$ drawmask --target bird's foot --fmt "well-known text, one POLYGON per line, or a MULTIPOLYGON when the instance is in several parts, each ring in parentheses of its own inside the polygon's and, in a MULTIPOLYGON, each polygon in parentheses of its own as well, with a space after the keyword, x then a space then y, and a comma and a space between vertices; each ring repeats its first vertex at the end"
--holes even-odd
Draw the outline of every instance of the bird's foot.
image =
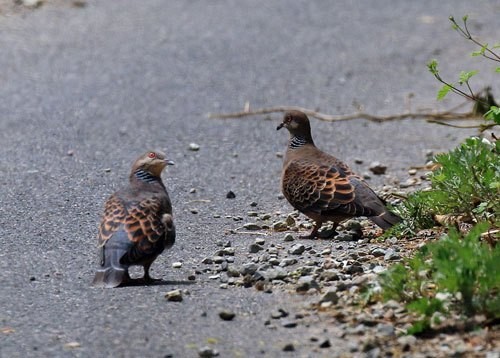
POLYGON ((140 280, 142 280, 144 284, 148 285, 163 281, 160 279, 152 278, 149 274, 145 274, 143 278, 140 280))

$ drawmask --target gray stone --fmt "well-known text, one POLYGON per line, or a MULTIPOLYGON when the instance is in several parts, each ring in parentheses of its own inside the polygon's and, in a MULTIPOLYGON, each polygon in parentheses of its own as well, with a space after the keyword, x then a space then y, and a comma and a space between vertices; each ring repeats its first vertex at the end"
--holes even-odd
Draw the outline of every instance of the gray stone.
POLYGON ((382 248, 375 248, 370 252, 373 256, 378 257, 385 256, 386 252, 386 250, 382 248))
POLYGON ((236 315, 234 312, 227 310, 223 310, 219 312, 219 316, 222 320, 229 321, 233 320, 236 315))
POLYGON ((335 239, 339 241, 357 241, 358 239, 358 237, 348 232, 339 232, 335 238, 335 239))
POLYGON ((219 356, 219 352, 213 348, 206 346, 204 346, 198 350, 198 356, 202 358, 208 358, 215 357, 219 356))
POLYGON ((387 336, 392 336, 395 334, 395 330, 393 325, 391 324, 384 323, 380 323, 375 327, 378 333, 387 336))
POLYGON ((167 301, 177 302, 181 302, 183 300, 182 293, 180 290, 173 290, 171 291, 170 291, 165 294, 165 299, 166 297, 167 301))
POLYGON ((294 241, 294 238, 292 234, 288 233, 286 235, 285 233, 284 240, 285 242, 289 242, 294 241))
POLYGON ((244 276, 245 275, 249 274, 250 275, 254 274, 257 270, 258 268, 257 264, 253 263, 246 263, 245 265, 244 263, 240 269, 240 274, 244 276))
POLYGON ((255 240, 255 244, 260 245, 261 245, 261 246, 265 244, 266 240, 263 238, 256 238, 255 240))
POLYGON ((266 279, 270 280, 274 280, 276 279, 281 280, 287 277, 288 276, 288 272, 282 268, 280 267, 275 267, 277 268, 270 269, 266 271, 263 272, 263 276, 267 278, 266 279))
POLYGON ((384 261, 392 261, 401 259, 401 256, 397 253, 396 253, 394 249, 390 248, 386 251, 386 252, 384 256, 384 261))
POLYGON ((333 289, 330 289, 326 292, 323 295, 320 299, 319 302, 321 304, 327 302, 331 302, 329 303, 335 304, 338 302, 339 298, 338 293, 337 295, 336 289, 332 288, 333 289))
POLYGON ((320 348, 329 348, 331 347, 331 343, 330 343, 329 339, 324 339, 319 345, 320 348))
POLYGON ((290 352, 295 351, 295 348, 293 343, 288 343, 284 345, 282 349, 285 352, 290 352))
POLYGON ((381 162, 376 161, 374 163, 373 161, 369 167, 369 169, 373 174, 377 175, 381 175, 385 174, 386 170, 387 170, 387 166, 380 163, 381 162))
POLYGON ((261 228, 262 227, 258 224, 254 223, 245 223, 243 226, 244 229, 252 231, 260 230, 261 228))
POLYGON ((298 279, 296 286, 296 291, 302 293, 309 291, 311 288, 318 289, 319 289, 319 287, 317 283, 313 277, 311 276, 303 276, 298 279))
POLYGON ((288 225, 283 221, 279 221, 272 224, 272 229, 275 231, 284 231, 288 230, 288 225))
POLYGON ((286 317, 290 314, 287 311, 281 308, 279 308, 276 310, 271 312, 271 318, 275 319, 279 319, 285 317, 286 317))
POLYGON ((231 247, 225 247, 222 251, 223 256, 224 255, 233 256, 235 255, 235 249, 231 247))
POLYGON ((295 244, 290 248, 288 252, 291 254, 295 255, 299 255, 303 253, 305 250, 305 246, 302 244, 295 244))
POLYGON ((292 227, 295 226, 296 222, 294 217, 292 215, 288 215, 285 221, 288 227, 292 227))
POLYGON ((189 146, 189 150, 194 151, 199 151, 200 147, 198 144, 194 143, 190 143, 189 146))
POLYGON ((295 321, 289 320, 285 320, 280 324, 285 328, 293 328, 297 327, 298 323, 295 321))
POLYGON ((264 220, 268 220, 273 216, 270 214, 262 214, 260 217, 260 219, 266 221, 264 220))
POLYGON ((249 252, 252 253, 256 253, 264 249, 263 247, 257 244, 253 243, 251 244, 250 244, 249 248, 249 252))
POLYGON ((280 267, 284 267, 292 265, 298 262, 297 261, 295 258, 286 258, 282 260, 281 261, 279 264, 280 267))
POLYGON ((397 341, 403 348, 403 350, 410 350, 410 348, 416 344, 417 340, 417 339, 415 336, 411 335, 408 335, 404 336, 398 337, 397 341))
POLYGON ((325 281, 335 281, 339 280, 339 275, 338 271, 331 269, 323 271, 320 275, 320 278, 325 281))

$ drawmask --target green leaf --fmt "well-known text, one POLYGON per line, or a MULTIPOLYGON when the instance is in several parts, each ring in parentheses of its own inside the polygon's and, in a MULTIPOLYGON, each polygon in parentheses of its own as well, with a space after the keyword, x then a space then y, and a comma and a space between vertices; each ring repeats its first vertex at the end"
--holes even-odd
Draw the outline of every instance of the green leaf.
POLYGON ((480 50, 472 52, 471 55, 471 56, 475 57, 476 56, 480 56, 484 55, 484 54, 486 50, 487 48, 488 50, 488 44, 486 44, 482 46, 480 50))
POLYGON ((438 91, 437 98, 437 100, 443 100, 448 93, 452 88, 450 85, 446 84, 438 91))
POLYGON ((495 43, 497 44, 493 45, 492 49, 493 47, 493 49, 500 48, 500 43, 495 43))
POLYGON ((496 106, 491 106, 489 111, 485 113, 484 117, 488 120, 493 120, 496 124, 500 124, 500 108, 496 106))
POLYGON ((427 65, 427 66, 429 70, 433 75, 437 75, 439 71, 438 70, 438 63, 436 59, 432 59, 427 65))
POLYGON ((467 71, 469 72, 463 71, 462 70, 459 76, 459 84, 461 85, 468 82, 470 78, 478 73, 479 72, 476 70, 472 71, 467 71))
POLYGON ((496 67, 495 71, 496 73, 500 73, 500 67, 496 67))
POLYGON ((468 15, 464 15, 462 18, 463 22, 465 23, 467 21, 468 17, 468 15))

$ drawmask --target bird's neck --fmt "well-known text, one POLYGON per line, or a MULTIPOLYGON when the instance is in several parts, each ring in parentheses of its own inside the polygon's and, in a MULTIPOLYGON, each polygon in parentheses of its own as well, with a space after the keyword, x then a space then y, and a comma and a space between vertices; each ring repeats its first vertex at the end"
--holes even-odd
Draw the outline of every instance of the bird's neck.
POLYGON ((298 135, 295 135, 291 136, 289 143, 289 149, 297 149, 302 147, 306 145, 306 144, 310 144, 314 145, 312 138, 309 136, 305 136, 297 134, 298 135))
POLYGON ((133 171, 131 175, 131 180, 135 180, 141 183, 156 183, 160 182, 161 184, 161 178, 155 176, 149 172, 142 169, 138 169, 134 171, 133 171))

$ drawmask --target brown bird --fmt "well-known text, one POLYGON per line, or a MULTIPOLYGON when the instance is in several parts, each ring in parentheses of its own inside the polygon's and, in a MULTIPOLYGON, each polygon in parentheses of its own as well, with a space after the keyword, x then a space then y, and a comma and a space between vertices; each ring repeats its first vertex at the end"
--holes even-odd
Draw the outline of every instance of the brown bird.
POLYGON ((133 164, 129 179, 129 185, 113 194, 107 199, 99 228, 100 266, 97 270, 93 282, 93 286, 111 288, 133 281, 130 277, 128 271, 129 266, 140 265, 144 267, 144 278, 135 281, 143 283, 149 283, 156 281, 148 275, 151 264, 164 249, 172 247, 175 241, 175 227, 173 221, 172 208, 168 193, 161 179, 161 174, 166 165, 174 165, 173 161, 166 159, 165 154, 159 151, 149 151, 137 159, 133 164))
POLYGON ((290 133, 290 139, 284 160, 281 183, 283 194, 293 207, 316 222, 311 234, 302 238, 314 239, 323 223, 327 221, 333 222, 335 228, 339 222, 351 217, 366 216, 383 229, 387 229, 400 221, 399 217, 387 210, 384 203, 365 182, 358 176, 344 163, 338 159, 320 150, 316 147, 312 138, 309 120, 305 114, 299 111, 287 111, 282 122, 276 130, 286 127, 290 133))

